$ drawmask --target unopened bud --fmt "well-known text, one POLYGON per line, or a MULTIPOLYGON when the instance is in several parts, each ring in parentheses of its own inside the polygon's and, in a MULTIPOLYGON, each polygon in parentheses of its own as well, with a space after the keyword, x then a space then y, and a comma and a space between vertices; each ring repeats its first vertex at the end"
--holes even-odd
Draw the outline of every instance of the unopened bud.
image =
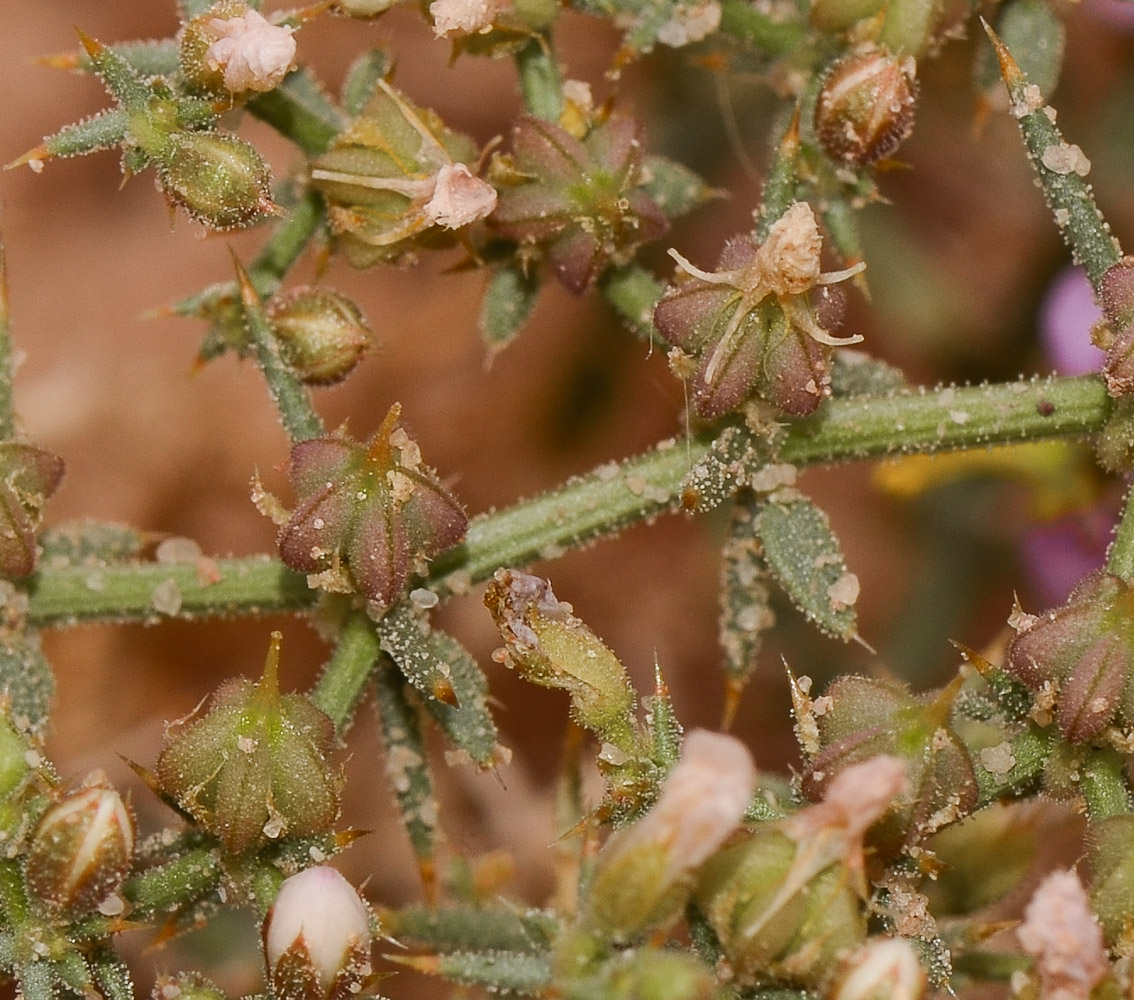
POLYGON ((696 729, 686 736, 680 760, 664 782, 657 802, 642 818, 611 836, 599 857, 589 896, 592 917, 605 928, 621 936, 630 936, 673 917, 688 897, 692 885, 688 876, 716 851, 739 824, 755 790, 756 769, 747 748, 735 737, 696 729))
POLYGON ((273 333, 282 345, 285 357, 302 382, 311 385, 330 385, 340 381, 353 370, 371 343, 370 331, 357 305, 341 294, 324 289, 304 288, 273 299, 268 303, 267 310, 273 333))
POLYGON ((234 94, 247 91, 265 92, 277 86, 290 70, 295 58, 296 45, 291 28, 272 24, 256 10, 250 8, 239 17, 213 17, 206 23, 215 38, 205 53, 205 60, 210 69, 222 72, 225 87, 234 94))
POLYGON ((276 210, 270 194, 270 174, 267 166, 253 146, 234 135, 214 132, 181 133, 172 135, 159 165, 159 177, 163 191, 171 202, 180 206, 194 219, 213 229, 222 230, 245 226, 258 217, 276 210))
POLYGON ((92 910, 119 885, 129 870, 133 855, 135 838, 133 818, 123 800, 101 772, 94 772, 77 791, 65 796, 47 809, 33 832, 26 861, 27 886, 35 896, 62 909, 75 913, 92 910))
POLYGON ((816 104, 814 122, 821 145, 831 158, 856 165, 870 164, 892 155, 912 130, 917 90, 912 59, 900 60, 884 50, 872 47, 866 50, 846 56, 834 63, 824 75, 816 104))
POLYGON ((200 719, 171 727, 156 768, 160 788, 235 854, 283 836, 306 836, 326 832, 338 817, 340 776, 327 757, 335 735, 330 719, 302 694, 279 694, 277 678, 280 634, 274 632, 263 675, 258 685, 242 678, 228 683, 215 694, 209 711, 200 719))
POLYGON ((926 975, 911 944, 904 938, 871 939, 846 959, 834 984, 828 993, 826 1000, 920 1000, 926 989, 926 975))
POLYGON ((314 866, 285 880, 267 917, 263 932, 264 948, 273 989, 279 1000, 340 1000, 358 992, 361 981, 370 973, 369 958, 370 942, 369 915, 357 892, 343 876, 329 866, 314 866))

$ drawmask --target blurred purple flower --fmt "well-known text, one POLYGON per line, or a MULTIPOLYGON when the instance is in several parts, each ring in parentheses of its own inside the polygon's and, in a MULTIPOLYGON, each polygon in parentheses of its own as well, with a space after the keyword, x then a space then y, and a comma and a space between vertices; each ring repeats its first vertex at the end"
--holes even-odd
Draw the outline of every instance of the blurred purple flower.
MULTIPOLYGON (((1039 320, 1041 340, 1047 360, 1060 375, 1077 375, 1100 371, 1104 360, 1105 353, 1093 344, 1090 336, 1092 327, 1102 318, 1102 311, 1096 300, 1089 281, 1081 268, 1069 266, 1059 273, 1051 283, 1041 305, 1039 320)), ((1130 5, 1134 11, 1134 4, 1129 4, 1129 0, 1121 0, 1130 5)))
MULTIPOLYGON (((1049 607, 1062 603, 1079 580, 1103 564, 1115 517, 1108 505, 1096 505, 1039 526, 1026 535, 1021 546, 1021 559, 1037 598, 1049 607)), ((1039 331, 1046 359, 1059 375, 1078 375, 1101 371, 1106 354, 1091 342, 1091 329, 1103 316, 1089 281, 1081 267, 1068 266, 1055 277, 1048 289, 1040 308, 1039 331)), ((1129 0, 1113 0, 1117 4, 1134 9, 1129 0)), ((1095 7, 1102 7, 1100 0, 1090 0, 1095 7)))

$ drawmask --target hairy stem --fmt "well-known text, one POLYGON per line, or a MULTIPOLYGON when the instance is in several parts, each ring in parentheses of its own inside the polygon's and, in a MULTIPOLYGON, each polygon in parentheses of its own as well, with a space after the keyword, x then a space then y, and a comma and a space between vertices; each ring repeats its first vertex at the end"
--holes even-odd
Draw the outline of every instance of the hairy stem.
MULTIPOLYGON (((928 453, 1063 436, 1086 436, 1101 429, 1112 405, 1101 380, 1094 376, 1040 379, 993 386, 943 389, 829 400, 812 416, 791 423, 778 450, 778 461, 802 465, 831 463, 897 454, 928 453)), ((446 597, 490 576, 499 566, 525 566, 676 508, 684 476, 706 452, 712 439, 706 435, 686 441, 667 440, 645 454, 604 466, 543 495, 472 520, 465 542, 436 558, 423 585, 446 597)), ((103 620, 158 620, 163 616, 152 605, 156 585, 174 579, 182 598, 177 617, 221 616, 295 610, 314 603, 318 593, 307 589, 304 577, 265 557, 218 560, 219 582, 202 582, 194 565, 124 564, 99 568, 43 566, 28 582, 29 622, 44 626, 103 620)))

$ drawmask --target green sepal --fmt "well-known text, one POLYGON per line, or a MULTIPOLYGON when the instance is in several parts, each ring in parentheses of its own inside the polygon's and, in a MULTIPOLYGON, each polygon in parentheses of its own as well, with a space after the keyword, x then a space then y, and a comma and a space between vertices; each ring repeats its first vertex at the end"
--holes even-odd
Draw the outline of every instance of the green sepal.
POLYGON ((763 545, 768 566, 777 581, 798 609, 823 632, 844 640, 853 639, 858 633, 853 599, 857 596, 857 580, 848 571, 839 546, 825 513, 802 495, 787 499, 769 500, 759 512, 756 529, 763 545))

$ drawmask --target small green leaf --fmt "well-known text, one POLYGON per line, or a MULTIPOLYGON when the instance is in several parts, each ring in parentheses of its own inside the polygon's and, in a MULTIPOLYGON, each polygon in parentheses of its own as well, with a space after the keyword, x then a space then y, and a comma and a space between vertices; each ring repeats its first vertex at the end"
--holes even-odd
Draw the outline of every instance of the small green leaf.
POLYGON ((665 289, 664 285, 646 269, 636 263, 609 269, 600 280, 600 286, 603 294, 628 327, 640 338, 664 342, 653 323, 653 312, 665 289))
POLYGON ((730 691, 737 696, 754 671, 763 634, 775 621, 770 605, 770 575, 757 532, 757 521, 765 502, 748 494, 738 497, 733 506, 727 535, 723 549, 720 576, 720 602, 719 637, 724 656, 724 668, 730 691))
POLYGON ((314 156, 324 153, 346 125, 342 114, 327 95, 319 81, 306 69, 300 69, 289 74, 279 86, 250 100, 247 106, 252 113, 297 144, 307 155, 314 156))
POLYGON ((96 950, 89 960, 92 972, 98 987, 98 991, 105 1000, 134 1000, 134 988, 128 967, 108 946, 96 950))
POLYGON ((147 541, 142 532, 128 525, 90 520, 77 520, 63 523, 44 530, 39 537, 43 562, 48 564, 81 565, 95 566, 108 562, 124 562, 140 558, 147 541))
POLYGON ((493 270, 481 304, 479 319, 479 328, 482 337, 492 356, 507 347, 527 320, 535 304, 539 290, 539 282, 535 272, 525 275, 520 267, 513 264, 507 264, 493 270))
POLYGON ((839 349, 833 353, 831 371, 831 390, 833 396, 838 397, 868 394, 879 395, 896 391, 906 387, 906 378, 899 368, 854 349, 839 349))
POLYGON ((477 906, 458 904, 440 907, 412 906, 382 913, 381 920, 384 933, 402 942, 431 948, 438 951, 477 950, 490 948, 532 954, 547 952, 559 929, 558 920, 548 911, 534 909, 526 910, 508 905, 477 906))
POLYGON ((428 646, 436 657, 449 665, 451 683, 459 705, 453 706, 434 699, 425 702, 425 708, 452 742, 467 753, 478 766, 487 769, 496 765, 498 758, 497 730, 487 705, 488 685, 486 678, 469 653, 454 639, 444 633, 433 631, 428 638, 428 646))
POLYGON ((46 725, 55 687, 53 672, 41 648, 38 634, 34 632, 12 632, 0 639, 0 689, 10 700, 10 712, 12 717, 22 728, 25 724, 37 732, 46 725))
POLYGON ((391 72, 393 65, 392 57, 383 49, 376 48, 365 52, 354 61, 348 70, 342 87, 341 102, 344 110, 351 117, 358 116, 375 93, 378 81, 384 78, 391 72))
POLYGON ((764 546, 765 557, 772 574, 799 610, 825 633, 847 641, 857 634, 854 604, 858 594, 858 579, 847 570, 840 548, 825 514, 808 499, 800 496, 793 499, 767 501, 757 516, 756 530, 764 546))
POLYGON ((689 213, 720 194, 696 173, 679 162, 660 155, 650 155, 645 158, 644 165, 645 179, 641 187, 658 205, 670 220, 689 213))
MULTIPOLYGON (((1030 82, 1039 88, 1042 99, 1049 99, 1059 80, 1065 42, 1065 32, 1063 23, 1046 0, 1010 0, 999 9, 995 25, 997 33, 1009 50, 1018 55, 1019 66, 1030 82)), ((987 46, 977 46, 975 60, 975 75, 979 90, 988 91, 1001 86, 1000 73, 995 56, 987 46)))
POLYGON ((45 139, 42 148, 49 156, 66 157, 81 155, 118 146, 125 140, 130 125, 126 110, 116 108, 100 112, 82 121, 66 126, 53 135, 45 139))
POLYGON ((506 951, 489 950, 481 952, 455 952, 436 956, 410 957, 399 955, 386 955, 387 959, 430 973, 459 984, 485 986, 492 992, 510 992, 524 994, 539 994, 551 984, 550 959, 529 954, 506 951))
MULTIPOLYGON (((375 673, 375 692, 385 751, 386 774, 394 792, 398 807, 424 882, 429 886, 433 877, 437 818, 437 807, 427 753, 417 712, 406 697, 404 676, 387 659, 375 673)), ((384 933, 392 933, 387 927, 384 933)))

